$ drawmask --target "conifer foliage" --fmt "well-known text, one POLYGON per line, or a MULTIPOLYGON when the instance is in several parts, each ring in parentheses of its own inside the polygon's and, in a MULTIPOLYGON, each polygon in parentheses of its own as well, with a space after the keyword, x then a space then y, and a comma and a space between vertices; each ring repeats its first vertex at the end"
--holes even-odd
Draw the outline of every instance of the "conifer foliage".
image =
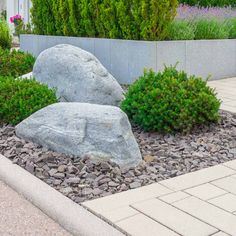
POLYGON ((161 40, 166 37, 168 27, 175 17, 178 4, 177 0, 32 0, 33 6, 31 11, 32 15, 32 21, 36 33, 44 35, 56 35, 89 37, 112 38, 136 40, 161 40))

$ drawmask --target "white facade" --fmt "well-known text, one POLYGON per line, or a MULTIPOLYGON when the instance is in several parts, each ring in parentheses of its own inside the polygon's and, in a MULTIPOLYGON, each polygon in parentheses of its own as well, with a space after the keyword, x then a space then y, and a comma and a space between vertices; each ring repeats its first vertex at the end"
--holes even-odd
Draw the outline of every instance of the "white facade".
POLYGON ((30 18, 30 10, 31 4, 32 4, 30 0, 7 0, 7 20, 10 25, 10 17, 16 15, 16 14, 20 14, 24 19, 25 23, 29 22, 30 18))
POLYGON ((6 10, 6 0, 0 0, 0 13, 4 10, 6 10))

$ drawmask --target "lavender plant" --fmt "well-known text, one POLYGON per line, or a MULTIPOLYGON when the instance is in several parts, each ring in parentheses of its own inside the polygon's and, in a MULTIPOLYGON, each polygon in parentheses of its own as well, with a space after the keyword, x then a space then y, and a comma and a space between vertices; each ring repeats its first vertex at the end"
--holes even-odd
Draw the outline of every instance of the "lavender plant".
POLYGON ((232 19, 228 21, 227 22, 229 29, 229 38, 232 39, 236 39, 236 18, 235 18, 233 19, 232 19))
POLYGON ((170 40, 193 40, 195 37, 194 26, 190 21, 182 19, 177 19, 172 22, 169 27, 169 33, 167 39, 170 40))
POLYGON ((216 19, 217 18, 207 19, 203 18, 195 21, 195 38, 196 40, 203 39, 227 39, 229 36, 229 29, 228 29, 225 21, 221 21, 216 19))
POLYGON ((236 8, 228 7, 207 7, 207 8, 195 6, 189 6, 181 3, 177 9, 177 12, 176 19, 178 19, 193 20, 201 18, 208 18, 206 19, 213 18, 221 19, 223 20, 232 18, 236 18, 236 8))
POLYGON ((169 28, 169 33, 167 39, 172 40, 205 39, 217 39, 236 38, 236 8, 228 7, 222 7, 224 8, 216 7, 210 7, 206 8, 194 6, 183 5, 179 5, 177 11, 177 15, 175 19, 171 24, 169 28))
POLYGON ((216 6, 220 7, 229 6, 236 6, 236 4, 235 0, 179 0, 179 3, 184 3, 189 5, 194 6, 196 5, 205 7, 216 6))

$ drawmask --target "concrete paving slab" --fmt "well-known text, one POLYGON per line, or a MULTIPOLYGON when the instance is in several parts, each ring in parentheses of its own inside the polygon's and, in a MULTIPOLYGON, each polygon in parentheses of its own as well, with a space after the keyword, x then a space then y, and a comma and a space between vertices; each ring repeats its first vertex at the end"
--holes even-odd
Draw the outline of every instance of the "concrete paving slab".
POLYGON ((221 109, 227 111, 234 113, 236 113, 236 107, 231 106, 225 103, 226 104, 222 104, 221 107, 221 109))
POLYGON ((212 182, 212 184, 213 184, 218 187, 224 190, 229 192, 230 193, 236 194, 236 178, 228 177, 227 178, 223 178, 212 182))
POLYGON ((209 81, 208 84, 210 87, 215 88, 215 89, 217 93, 217 97, 222 100, 221 109, 224 110, 234 113, 236 113, 236 77, 232 78, 231 78, 219 80, 209 81))
POLYGON ((236 178, 236 175, 233 175, 230 177, 235 178, 236 178))
POLYGON ((184 192, 178 191, 179 192, 175 192, 158 198, 161 200, 167 203, 173 203, 177 201, 182 200, 190 196, 190 195, 184 192))
POLYGON ((207 223, 212 226, 217 228, 222 231, 234 236, 236 235, 236 226, 235 228, 236 220, 236 216, 217 207, 211 204, 199 199, 194 197, 190 197, 181 201, 178 201, 172 205, 183 211, 207 223))
POLYGON ((213 236, 228 236, 230 235, 225 233, 221 231, 217 233, 212 235, 213 236))
POLYGON ((236 195, 235 195, 228 193, 228 194, 212 199, 208 201, 210 203, 223 209, 232 213, 236 211, 236 195))
POLYGON ((227 193, 227 192, 215 186, 208 183, 196 187, 185 190, 185 192, 189 193, 190 194, 203 200, 206 200, 220 196, 227 193))
POLYGON ((99 214, 117 209, 128 206, 131 204, 145 200, 154 198, 163 195, 173 192, 169 189, 159 184, 151 184, 151 185, 140 188, 135 189, 109 196, 89 201, 82 203, 82 205, 99 214))
POLYGON ((139 214, 139 212, 129 206, 124 206, 126 207, 121 207, 121 208, 110 211, 107 211, 102 213, 102 217, 104 217, 112 223, 116 223, 117 222, 128 218, 135 215, 139 214))
POLYGON ((225 166, 233 169, 236 170, 236 160, 232 160, 234 161, 227 162, 223 164, 225 166))
POLYGON ((203 184, 218 179, 228 176, 232 175, 236 172, 235 171, 222 165, 219 165, 212 167, 200 170, 200 171, 193 172, 186 175, 182 175, 177 177, 162 181, 161 184, 169 188, 170 189, 177 191, 186 189, 203 184))
POLYGON ((129 235, 134 236, 145 236, 143 235, 152 236, 176 236, 180 234, 178 234, 159 223, 148 217, 142 214, 138 214, 123 221, 118 222, 117 225, 121 228, 125 230, 129 235))
MULTIPOLYGON (((211 226, 191 216, 180 210, 179 210, 172 206, 157 199, 149 200, 139 203, 131 205, 135 209, 139 211, 145 215, 153 219, 169 228, 183 236, 203 236, 210 235, 214 233, 218 232, 218 229, 211 226)), ((187 199, 181 201, 187 201, 188 197, 187 199)))

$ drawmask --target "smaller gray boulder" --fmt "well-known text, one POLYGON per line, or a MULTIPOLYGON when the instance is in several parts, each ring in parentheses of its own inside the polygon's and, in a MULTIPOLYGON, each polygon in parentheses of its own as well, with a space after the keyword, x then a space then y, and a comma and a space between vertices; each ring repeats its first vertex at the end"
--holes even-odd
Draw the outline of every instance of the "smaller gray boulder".
POLYGON ((70 102, 80 102, 118 106, 124 96, 124 91, 116 80, 107 70, 94 55, 80 48, 71 45, 61 44, 45 50, 38 56, 33 69, 33 77, 40 82, 48 85, 49 87, 57 89, 57 94, 61 101, 70 102))
POLYGON ((34 142, 47 148, 54 151, 80 157, 87 155, 93 158, 113 161, 122 166, 133 166, 139 163, 142 158, 138 145, 134 137, 126 114, 118 107, 83 103, 56 103, 40 110, 29 117, 16 126, 16 132, 17 136, 28 141, 34 142))

